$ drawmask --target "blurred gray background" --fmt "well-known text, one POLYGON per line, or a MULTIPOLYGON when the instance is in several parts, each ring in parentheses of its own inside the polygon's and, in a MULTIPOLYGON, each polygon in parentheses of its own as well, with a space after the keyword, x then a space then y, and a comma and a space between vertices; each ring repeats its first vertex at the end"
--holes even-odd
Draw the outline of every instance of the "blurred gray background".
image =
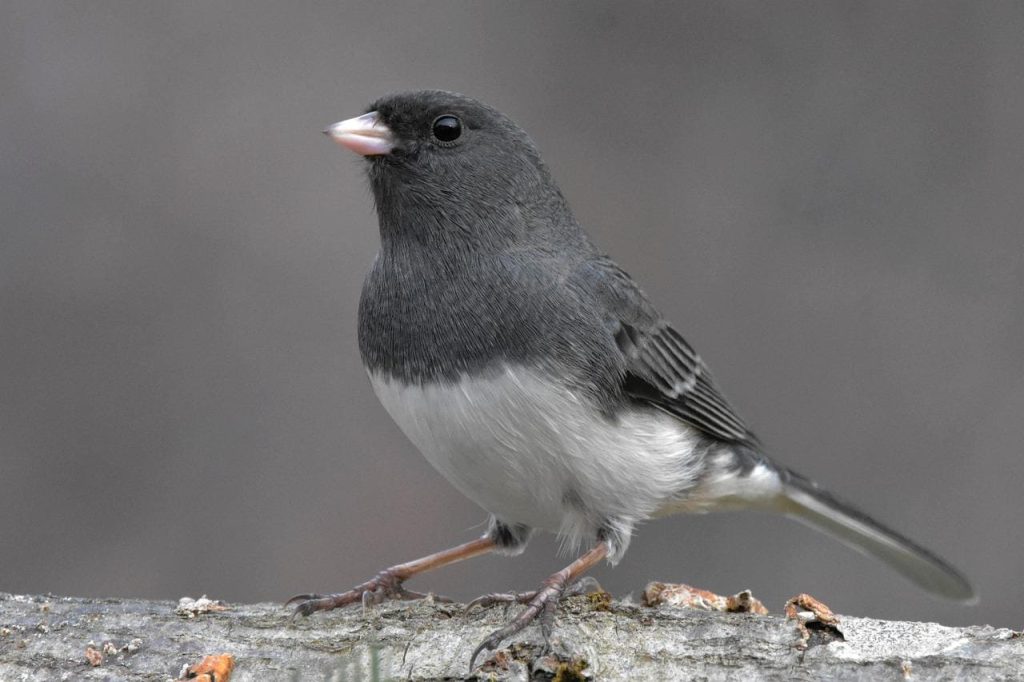
MULTIPOLYGON (((725 391, 777 457, 949 558, 976 581, 982 601, 973 608, 936 602, 878 564, 787 520, 750 514, 670 518, 643 526, 622 564, 595 572, 607 589, 623 595, 659 578, 731 593, 749 586, 775 610, 795 592, 809 591, 845 614, 1021 627, 1024 563, 1021 527, 1024 422, 1024 4, 1006 3, 427 3, 68 3, 31 0, 0 5, 0 591, 170 598, 204 593, 229 601, 281 600, 296 592, 344 590, 385 566, 475 537, 485 514, 454 491, 405 440, 372 395, 356 349, 355 320, 360 283, 378 245, 376 224, 359 160, 319 134, 325 125, 360 113, 377 96, 396 89, 439 87, 474 95, 508 112, 534 136, 584 225, 631 272, 709 361, 725 391)), ((489 557, 439 571, 412 584, 464 599, 485 591, 529 588, 564 563, 552 538, 539 537, 520 558, 489 557)))

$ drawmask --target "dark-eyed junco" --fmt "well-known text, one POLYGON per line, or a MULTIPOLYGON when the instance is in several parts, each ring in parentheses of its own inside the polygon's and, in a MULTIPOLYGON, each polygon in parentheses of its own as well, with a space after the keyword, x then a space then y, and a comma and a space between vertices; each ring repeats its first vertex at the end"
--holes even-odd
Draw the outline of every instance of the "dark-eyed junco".
POLYGON ((955 601, 972 599, 972 588, 961 574, 935 555, 820 489, 815 483, 770 460, 757 439, 727 403, 700 357, 648 300, 637 284, 587 238, 528 135, 501 112, 468 97, 439 90, 389 95, 372 104, 367 114, 332 125, 326 132, 340 144, 365 156, 379 222, 381 249, 364 284, 359 313, 359 346, 375 393, 408 438, 456 488, 492 515, 483 538, 384 571, 346 593, 296 596, 297 612, 305 615, 355 602, 423 596, 405 589, 404 580, 429 569, 493 551, 520 553, 535 528, 550 531, 588 549, 573 563, 548 578, 537 592, 519 596, 525 611, 479 645, 472 660, 539 617, 547 635, 557 601, 567 587, 600 560, 620 561, 638 522, 667 514, 741 508, 772 510, 791 516, 879 559, 926 590, 955 601))

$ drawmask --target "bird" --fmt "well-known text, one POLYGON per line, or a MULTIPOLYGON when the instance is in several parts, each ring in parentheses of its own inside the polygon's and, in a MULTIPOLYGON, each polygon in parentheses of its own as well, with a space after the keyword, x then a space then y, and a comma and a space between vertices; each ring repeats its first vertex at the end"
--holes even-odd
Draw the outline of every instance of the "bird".
POLYGON ((470 605, 517 602, 525 608, 476 647, 469 665, 537 620, 548 641, 559 599, 600 561, 620 562, 639 523, 674 514, 740 509, 770 510, 796 519, 878 559, 926 591, 951 600, 970 602, 975 594, 967 579, 946 561, 774 460, 726 399, 702 358, 651 302, 634 279, 593 243, 578 221, 531 138, 504 113, 471 97, 441 90, 390 93, 371 104, 362 115, 333 124, 324 131, 332 140, 363 157, 378 221, 380 248, 362 287, 358 317, 358 347, 374 393, 409 440, 454 487, 489 513, 485 534, 475 540, 386 569, 352 589, 335 594, 300 594, 288 601, 300 616, 353 604, 425 597, 403 586, 408 579, 444 565, 494 552, 510 555, 521 553, 535 530, 555 533, 570 547, 585 548, 575 561, 550 576, 532 593, 486 595, 470 605))

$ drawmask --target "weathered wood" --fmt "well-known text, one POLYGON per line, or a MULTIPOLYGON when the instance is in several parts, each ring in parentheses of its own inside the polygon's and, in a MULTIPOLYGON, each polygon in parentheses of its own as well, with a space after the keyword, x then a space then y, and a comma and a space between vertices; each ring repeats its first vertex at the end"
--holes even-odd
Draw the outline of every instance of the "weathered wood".
MULTIPOLYGON (((289 612, 276 604, 232 605, 229 609, 188 618, 175 614, 177 603, 159 601, 0 595, 0 680, 147 680, 163 682, 177 678, 184 665, 196 663, 207 654, 230 652, 237 660, 232 680, 373 680, 375 668, 381 679, 438 680, 468 677, 467 665, 474 646, 508 617, 504 606, 465 614, 461 605, 428 603, 387 603, 364 612, 358 607, 291 622, 289 612), (87 663, 86 648, 91 642, 105 656, 100 666, 87 663)), ((478 672, 482 679, 510 680, 549 679, 561 668, 562 679, 634 680, 727 679, 758 680, 999 680, 1024 679, 1024 641, 1017 632, 989 627, 961 628, 840 616, 844 642, 813 637, 805 650, 795 623, 780 616, 713 613, 662 606, 653 608, 617 602, 603 605, 585 596, 566 600, 558 616, 554 648, 561 658, 542 657, 539 628, 529 628, 501 657, 503 665, 478 672)))

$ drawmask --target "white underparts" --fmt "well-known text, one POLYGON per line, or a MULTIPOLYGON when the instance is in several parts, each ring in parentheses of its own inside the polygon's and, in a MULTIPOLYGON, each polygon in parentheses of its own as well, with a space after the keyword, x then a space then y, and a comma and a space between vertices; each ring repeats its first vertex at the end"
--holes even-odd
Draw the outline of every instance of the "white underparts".
MULTIPOLYGON (((682 504, 708 466, 698 431, 669 414, 645 406, 628 407, 609 419, 585 396, 535 370, 508 366, 483 378, 464 377, 456 383, 412 385, 370 374, 377 397, 410 440, 459 491, 504 522, 553 531, 572 545, 591 542, 602 529, 618 535, 621 541, 610 560, 616 561, 624 551, 634 524, 661 513, 686 510, 682 504)), ((711 506, 709 498, 731 493, 724 479, 703 490, 701 509, 711 506)))
POLYGON ((783 485, 776 470, 764 464, 758 464, 746 471, 737 468, 731 452, 723 448, 707 458, 707 468, 699 484, 685 494, 667 504, 658 512, 658 516, 680 513, 700 513, 712 511, 731 511, 745 509, 777 510, 782 502, 783 485))

